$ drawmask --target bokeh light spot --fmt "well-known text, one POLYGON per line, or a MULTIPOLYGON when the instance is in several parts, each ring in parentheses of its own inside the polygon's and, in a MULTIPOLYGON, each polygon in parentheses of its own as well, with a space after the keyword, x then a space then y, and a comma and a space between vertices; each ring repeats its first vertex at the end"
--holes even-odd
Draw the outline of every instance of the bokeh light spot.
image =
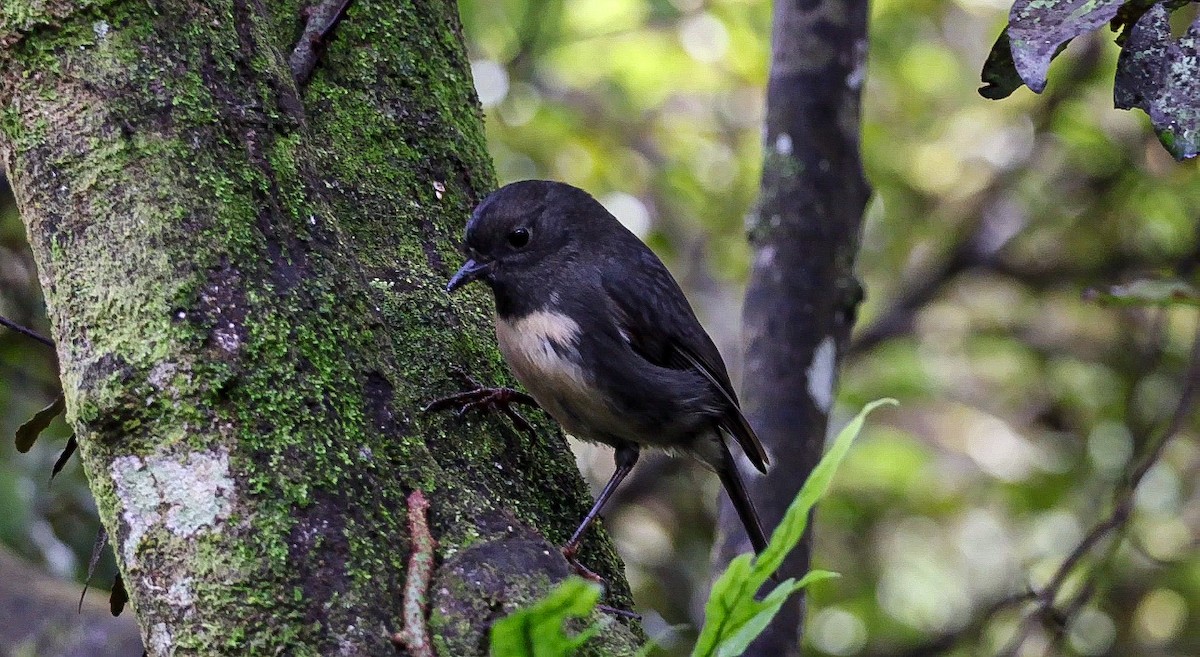
POLYGON ((987 417, 971 426, 967 438, 967 452, 986 473, 1007 481, 1021 481, 1030 475, 1037 457, 1037 449, 1011 429, 1008 424, 997 418, 987 417))
POLYGON ((810 637, 814 645, 823 652, 836 655, 850 655, 858 653, 866 643, 867 634, 865 625, 858 616, 839 607, 832 607, 822 610, 814 616, 811 622, 810 637))
POLYGON ((635 196, 622 192, 615 192, 604 196, 599 200, 623 225, 640 238, 644 238, 649 232, 651 225, 650 214, 644 203, 635 196))
POLYGON ((1172 467, 1167 462, 1159 462, 1147 472, 1137 489, 1135 496, 1135 502, 1138 509, 1166 513, 1172 513, 1178 510, 1180 503, 1180 479, 1172 467))
POLYGON ((1155 589, 1144 596, 1135 613, 1134 622, 1135 631, 1140 640, 1147 643, 1162 643, 1173 639, 1183 628, 1187 620, 1188 610, 1186 600, 1178 593, 1169 589, 1155 589))
POLYGON ((504 68, 498 63, 492 60, 477 60, 471 63, 471 69, 477 94, 481 104, 485 108, 494 106, 501 102, 507 94, 509 89, 509 77, 504 68))
POLYGON ((1108 615, 1095 609, 1088 608, 1081 611, 1071 624, 1069 632, 1069 642, 1072 648, 1084 655, 1098 655, 1105 654, 1111 646, 1116 632, 1113 622, 1108 615))
POLYGON ((679 34, 681 43, 685 51, 694 59, 700 62, 709 63, 715 62, 723 58, 729 47, 729 34, 723 23, 710 13, 703 13, 684 20, 681 25, 679 34))
POLYGON ((1132 455, 1132 440, 1128 428, 1121 424, 1114 422, 1101 422, 1093 429, 1088 438, 1087 448, 1089 457, 1096 468, 1102 472, 1111 473, 1119 472, 1129 460, 1132 455))

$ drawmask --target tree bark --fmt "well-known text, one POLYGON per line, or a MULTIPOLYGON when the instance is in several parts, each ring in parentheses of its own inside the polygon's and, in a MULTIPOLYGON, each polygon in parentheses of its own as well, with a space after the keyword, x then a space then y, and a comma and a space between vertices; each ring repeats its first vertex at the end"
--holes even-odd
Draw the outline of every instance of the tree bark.
MULTIPOLYGON (((765 159, 759 201, 747 224, 754 259, 743 312, 745 356, 742 402, 746 413, 773 459, 766 477, 752 477, 748 486, 768 528, 775 527, 822 453, 839 365, 862 293, 853 271, 862 214, 870 193, 859 158, 859 103, 866 56, 867 3, 860 0, 780 1, 774 5, 772 46, 765 131, 765 159)), ((797 596, 787 603, 768 629, 745 654, 775 657, 798 654, 803 621, 803 597, 797 596)), ((749 546, 730 502, 723 498, 720 515, 721 536, 714 561, 718 571, 749 546)), ((782 576, 798 577, 809 569, 812 530, 784 563, 782 576)))
MULTIPOLYGON (((388 637, 399 629, 400 595, 409 554, 405 498, 415 488, 426 492, 440 560, 429 592, 431 632, 440 655, 485 654, 489 622, 537 596, 569 571, 553 544, 564 541, 590 501, 567 446, 542 423, 537 441, 495 418, 427 416, 417 410, 432 397, 460 389, 457 367, 491 382, 507 376, 490 335, 490 302, 481 290, 451 300, 442 289, 458 257, 454 248, 470 208, 494 183, 453 2, 353 3, 306 89, 297 89, 286 61, 303 24, 299 3, 238 0, 41 2, 9 2, 0 21, 0 152, 32 244, 57 344, 68 416, 150 654, 395 654, 388 637)), ((610 544, 596 537, 585 552, 610 583, 609 605, 629 606, 628 590, 610 544)), ((637 629, 618 622, 591 644, 593 654, 628 654, 639 643, 637 629)))

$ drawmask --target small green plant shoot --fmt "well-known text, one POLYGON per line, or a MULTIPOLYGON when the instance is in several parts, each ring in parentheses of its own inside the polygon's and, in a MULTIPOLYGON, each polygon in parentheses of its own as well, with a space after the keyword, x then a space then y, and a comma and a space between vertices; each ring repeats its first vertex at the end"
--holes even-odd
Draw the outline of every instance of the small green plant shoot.
MULTIPOLYGON (((772 535, 770 542, 761 555, 747 553, 735 558, 714 584, 705 608, 705 621, 691 657, 737 657, 763 631, 789 597, 811 583, 838 576, 828 571, 811 571, 799 580, 789 579, 779 584, 761 600, 755 598, 756 593, 778 569, 786 556, 799 542, 806 528, 810 511, 826 493, 836 471, 865 422, 866 416, 880 405, 896 405, 894 399, 881 399, 866 405, 859 414, 840 431, 829 450, 814 469, 772 535)), ((603 627, 598 622, 577 635, 567 634, 563 626, 568 619, 588 617, 594 610, 602 594, 599 586, 573 577, 563 582, 543 600, 494 623, 491 638, 491 652, 494 657, 567 657, 603 627)))
POLYGON ((578 635, 567 635, 563 626, 565 621, 572 618, 582 618, 590 615, 598 603, 602 592, 602 586, 578 577, 573 577, 564 581, 544 599, 527 608, 518 611, 494 623, 491 634, 491 654, 497 657, 565 657, 572 654, 603 626, 599 622, 578 635))

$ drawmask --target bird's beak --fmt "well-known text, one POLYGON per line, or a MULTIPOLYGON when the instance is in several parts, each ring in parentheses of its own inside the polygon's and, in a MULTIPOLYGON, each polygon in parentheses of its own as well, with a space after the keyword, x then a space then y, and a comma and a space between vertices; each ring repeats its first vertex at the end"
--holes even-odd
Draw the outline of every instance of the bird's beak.
POLYGON ((481 263, 477 262, 473 259, 468 259, 450 280, 446 289, 448 293, 452 293, 459 288, 482 277, 487 276, 490 272, 490 263, 481 263))

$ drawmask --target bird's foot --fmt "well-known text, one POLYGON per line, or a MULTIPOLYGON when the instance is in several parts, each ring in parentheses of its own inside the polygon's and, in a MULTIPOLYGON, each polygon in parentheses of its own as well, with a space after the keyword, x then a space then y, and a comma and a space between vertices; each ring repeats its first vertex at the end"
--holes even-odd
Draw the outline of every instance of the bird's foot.
POLYGON ((580 547, 580 543, 569 543, 561 548, 562 554, 575 573, 583 578, 601 585, 606 585, 605 580, 593 571, 589 569, 580 562, 577 557, 580 547))
POLYGON ((457 415, 461 416, 473 410, 479 410, 488 411, 501 410, 515 403, 537 407, 536 401, 529 395, 520 391, 503 387, 488 387, 480 386, 473 389, 436 399, 423 407, 422 412, 433 412, 445 410, 457 407, 457 415))
POLYGON ((465 373, 458 372, 472 388, 465 391, 434 400, 422 408, 422 412, 436 412, 456 408, 456 416, 461 417, 472 411, 499 411, 506 415, 518 428, 530 434, 534 434, 534 427, 512 406, 519 404, 539 408, 535 399, 526 393, 509 388, 484 386, 465 373))
POLYGON ((595 608, 601 612, 637 621, 642 621, 642 616, 634 611, 613 607, 609 605, 599 604, 595 608))
MULTIPOLYGON (((560 550, 575 574, 588 580, 606 587, 606 583, 603 578, 582 564, 577 558, 580 547, 578 543, 564 545, 560 550)), ((599 603, 595 609, 604 613, 640 621, 642 616, 633 611, 599 603)))

